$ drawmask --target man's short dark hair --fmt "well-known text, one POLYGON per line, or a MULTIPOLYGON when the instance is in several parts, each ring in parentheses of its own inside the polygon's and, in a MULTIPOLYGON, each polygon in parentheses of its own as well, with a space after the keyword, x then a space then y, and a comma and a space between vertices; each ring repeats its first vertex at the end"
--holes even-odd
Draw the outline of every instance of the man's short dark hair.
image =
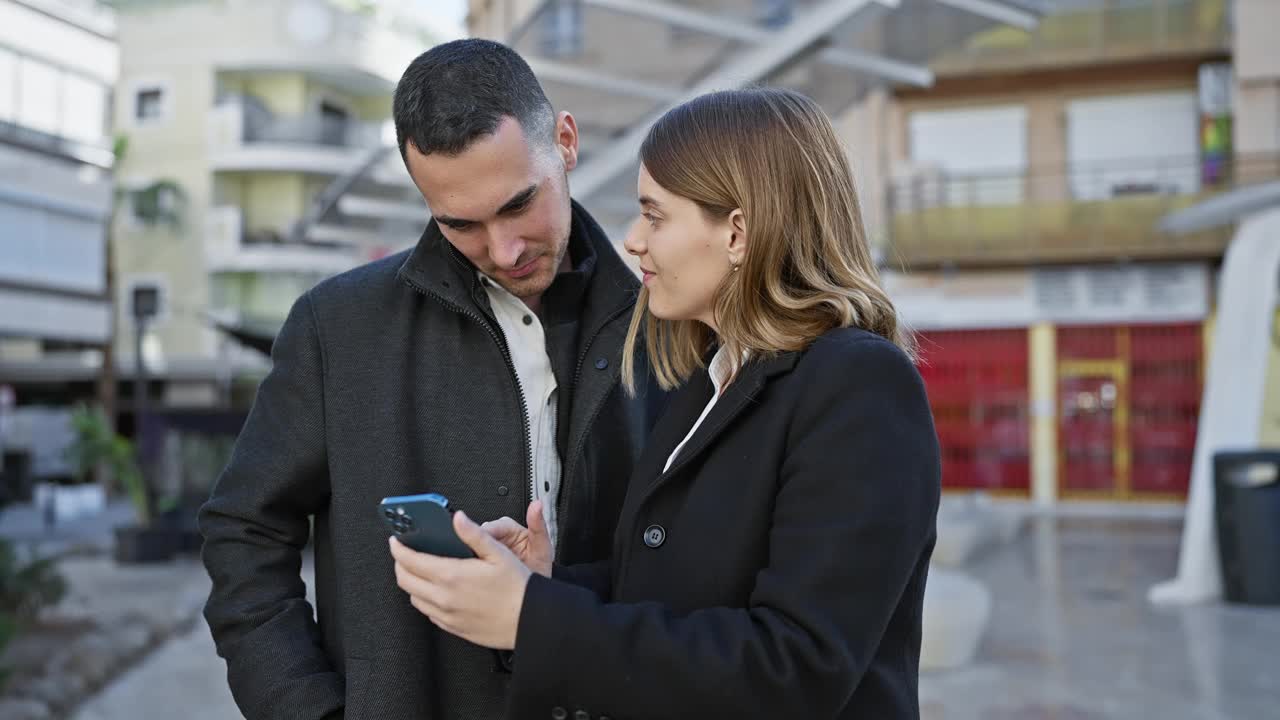
POLYGON ((549 144, 554 136, 555 113, 530 67, 513 49, 496 42, 480 39, 462 39, 437 46, 418 56, 405 71, 394 92, 393 113, 399 149, 403 158, 410 142, 424 155, 436 153, 452 156, 460 155, 474 140, 494 134, 504 118, 511 117, 518 121, 531 143, 542 137, 549 144))

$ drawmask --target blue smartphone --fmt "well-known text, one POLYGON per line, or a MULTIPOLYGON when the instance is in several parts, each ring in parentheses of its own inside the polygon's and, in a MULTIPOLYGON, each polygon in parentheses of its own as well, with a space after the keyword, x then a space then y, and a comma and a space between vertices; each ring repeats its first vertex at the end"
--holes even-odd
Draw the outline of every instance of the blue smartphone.
POLYGON ((384 498, 379 505, 379 513, 402 544, 417 551, 438 556, 458 558, 472 558, 476 555, 457 535, 453 528, 452 519, 453 510, 444 496, 434 493, 384 498))

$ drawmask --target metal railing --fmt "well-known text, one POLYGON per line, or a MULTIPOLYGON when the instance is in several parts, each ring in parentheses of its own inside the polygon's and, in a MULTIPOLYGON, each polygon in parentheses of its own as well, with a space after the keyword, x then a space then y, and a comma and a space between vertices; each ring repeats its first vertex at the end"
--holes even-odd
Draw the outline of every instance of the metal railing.
POLYGON ((1050 170, 960 175, 922 174, 892 184, 888 190, 889 230, 885 259, 890 265, 923 266, 1020 264, 1030 262, 1066 262, 1129 258, 1210 257, 1221 254, 1230 238, 1230 227, 1182 235, 1163 234, 1155 227, 1163 216, 1229 189, 1280 178, 1280 154, 1240 156, 1213 164, 1197 158, 1173 158, 1110 162, 1050 170))
POLYGON ((375 148, 381 144, 381 127, 344 118, 316 115, 278 116, 265 118, 245 119, 244 138, 245 143, 275 143, 317 145, 356 148, 375 148))
POLYGON ((937 75, 1063 65, 1125 59, 1154 55, 1228 50, 1230 46, 1229 0, 1072 0, 1059 6, 1061 11, 1045 16, 1034 30, 1027 31, 1011 27, 1000 27, 974 35, 965 46, 940 55, 929 64, 937 75))

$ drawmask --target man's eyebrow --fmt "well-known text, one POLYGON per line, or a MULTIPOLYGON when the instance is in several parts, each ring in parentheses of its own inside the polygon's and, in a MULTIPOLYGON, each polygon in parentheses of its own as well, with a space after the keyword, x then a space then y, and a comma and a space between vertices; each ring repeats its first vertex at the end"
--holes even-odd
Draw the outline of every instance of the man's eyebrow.
MULTIPOLYGON (((533 184, 518 193, 505 203, 496 213, 500 215, 509 212, 518 208, 524 204, 536 193, 538 186, 533 184)), ((464 225, 473 223, 476 221, 466 219, 458 218, 442 215, 436 215, 435 218, 438 223, 453 226, 464 225)))
POLYGON ((512 211, 522 206, 528 202, 536 192, 538 187, 535 183, 528 187, 514 196, 503 205, 498 211, 499 215, 512 211))

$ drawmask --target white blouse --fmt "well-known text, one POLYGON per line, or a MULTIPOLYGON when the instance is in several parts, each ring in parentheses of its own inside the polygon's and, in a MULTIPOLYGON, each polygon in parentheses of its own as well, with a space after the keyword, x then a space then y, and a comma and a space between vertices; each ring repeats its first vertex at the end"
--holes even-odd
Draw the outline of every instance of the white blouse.
POLYGON ((708 416, 722 394, 723 386, 734 370, 722 346, 714 355, 708 368, 710 379, 714 388, 714 392, 708 403, 683 440, 678 444, 669 457, 662 472, 667 472, 680 452, 708 416))

